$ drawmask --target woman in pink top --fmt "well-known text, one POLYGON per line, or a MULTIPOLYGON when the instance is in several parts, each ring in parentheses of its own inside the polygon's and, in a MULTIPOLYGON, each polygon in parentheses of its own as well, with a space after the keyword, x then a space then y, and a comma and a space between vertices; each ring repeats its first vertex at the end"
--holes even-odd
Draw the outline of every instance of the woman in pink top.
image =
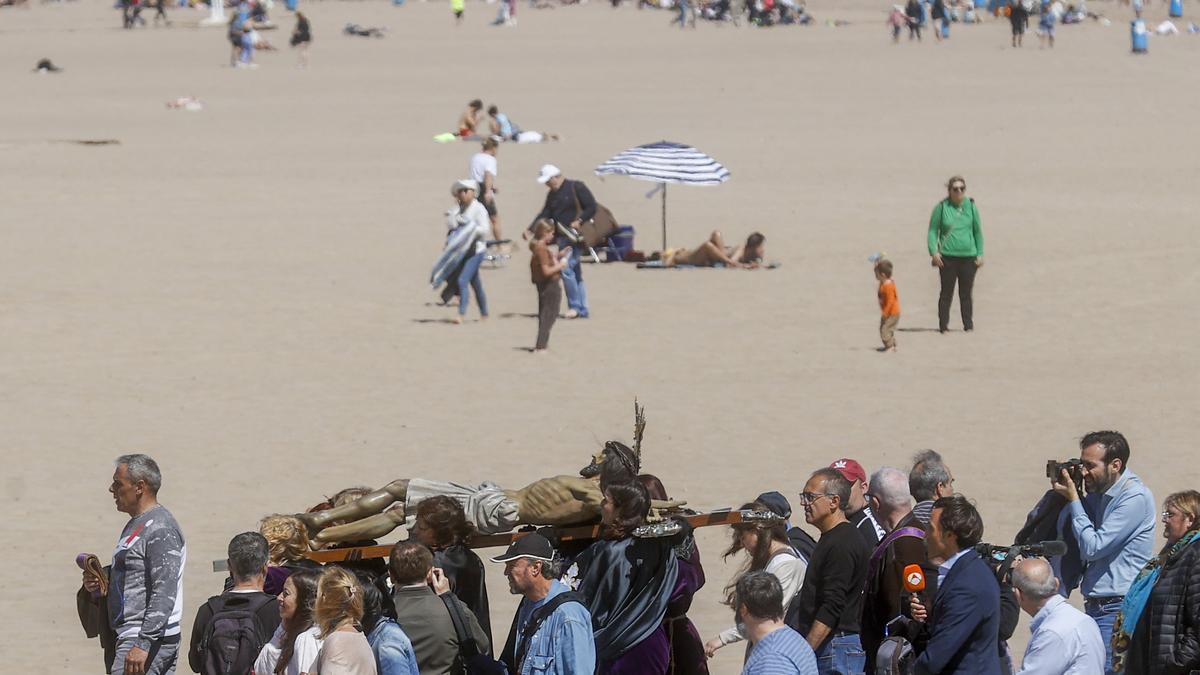
POLYGON ((312 675, 378 675, 374 654, 361 628, 363 612, 363 592, 357 579, 343 568, 329 567, 323 573, 318 584, 314 621, 319 628, 324 641, 312 675))

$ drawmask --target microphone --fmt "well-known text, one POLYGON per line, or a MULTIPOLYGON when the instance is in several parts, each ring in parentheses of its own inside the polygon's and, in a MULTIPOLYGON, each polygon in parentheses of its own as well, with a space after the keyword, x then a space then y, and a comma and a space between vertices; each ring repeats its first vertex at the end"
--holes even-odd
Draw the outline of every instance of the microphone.
POLYGON ((903 581, 905 590, 914 594, 919 593, 925 589, 926 583, 924 572, 919 564, 910 564, 904 568, 903 575, 903 581))
POLYGON ((903 586, 905 591, 911 596, 915 596, 920 603, 924 606, 924 601, 921 595, 926 586, 926 581, 924 572, 919 564, 910 564, 905 567, 903 571, 903 586))
POLYGON ((1031 546, 1028 550, 1030 554, 1037 555, 1039 554, 1046 558, 1066 555, 1068 550, 1066 542, 1057 540, 1055 541, 1044 541, 1038 544, 1031 546))

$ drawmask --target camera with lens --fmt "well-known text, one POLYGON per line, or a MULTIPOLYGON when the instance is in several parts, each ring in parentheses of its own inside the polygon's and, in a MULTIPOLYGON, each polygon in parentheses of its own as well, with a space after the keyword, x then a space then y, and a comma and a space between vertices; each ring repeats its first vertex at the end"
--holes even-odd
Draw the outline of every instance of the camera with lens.
POLYGON ((1078 492, 1083 493, 1084 468, 1082 461, 1076 457, 1062 462, 1055 460, 1048 460, 1046 467, 1046 475, 1057 483, 1062 483, 1061 473, 1065 470, 1076 487, 1078 492))

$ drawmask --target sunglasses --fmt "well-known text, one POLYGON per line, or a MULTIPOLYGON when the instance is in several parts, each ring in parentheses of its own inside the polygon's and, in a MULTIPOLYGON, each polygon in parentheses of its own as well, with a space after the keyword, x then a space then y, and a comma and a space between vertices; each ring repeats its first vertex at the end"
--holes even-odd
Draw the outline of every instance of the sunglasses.
POLYGON ((962 192, 966 190, 966 186, 964 185, 955 185, 950 187, 950 190, 953 191, 958 192, 962 192))
POLYGON ((825 497, 832 497, 833 495, 826 493, 812 493, 804 492, 800 494, 800 500, 802 505, 810 505, 825 497))

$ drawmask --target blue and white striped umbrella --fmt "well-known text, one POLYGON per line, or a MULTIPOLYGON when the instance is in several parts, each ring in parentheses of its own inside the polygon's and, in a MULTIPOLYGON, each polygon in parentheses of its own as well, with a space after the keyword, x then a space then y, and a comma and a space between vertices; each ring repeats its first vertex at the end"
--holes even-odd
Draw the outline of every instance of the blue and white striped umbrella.
POLYGON ((717 185, 730 179, 730 172, 722 165, 709 156, 688 145, 665 141, 634 147, 615 156, 596 168, 595 174, 599 176, 610 175, 622 175, 637 179, 661 184, 662 198, 662 234, 663 248, 666 248, 666 184, 701 185, 717 185))
POLYGON ((728 180, 731 174, 726 168, 709 156, 690 146, 666 141, 661 141, 636 147, 618 154, 595 169, 596 175, 623 175, 649 182, 694 185, 717 185, 728 180))

